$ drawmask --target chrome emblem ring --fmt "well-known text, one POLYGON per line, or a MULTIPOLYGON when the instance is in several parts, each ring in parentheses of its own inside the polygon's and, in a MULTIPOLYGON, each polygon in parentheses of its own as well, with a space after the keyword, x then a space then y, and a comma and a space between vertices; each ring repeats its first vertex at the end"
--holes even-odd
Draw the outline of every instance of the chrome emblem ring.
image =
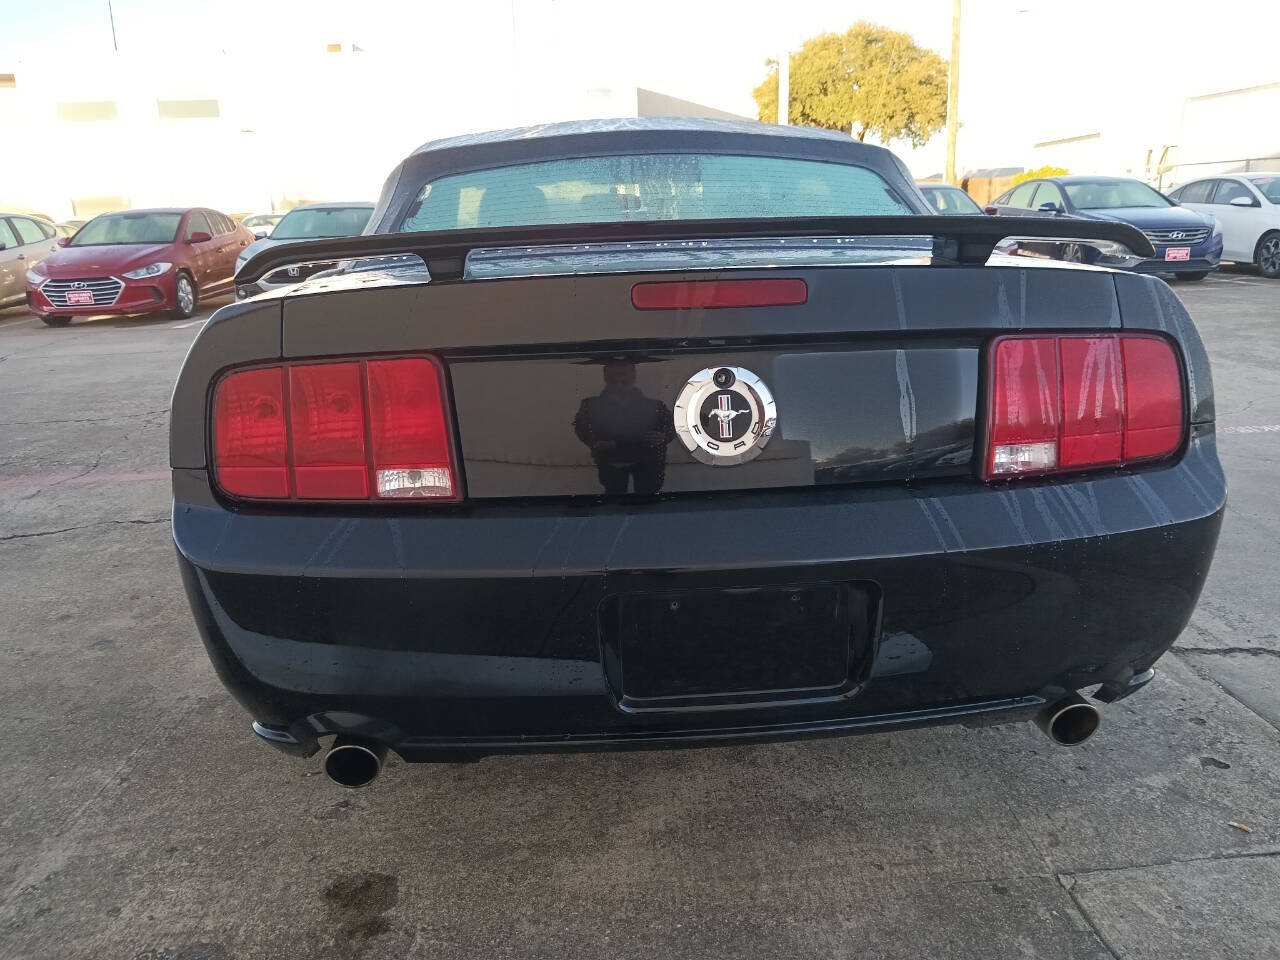
POLYGON ((693 375, 681 390, 673 410, 675 431, 693 457, 703 463, 716 466, 729 466, 745 463, 759 456, 775 431, 777 423, 776 407, 772 394, 758 376, 745 368, 726 366, 706 368, 693 375))

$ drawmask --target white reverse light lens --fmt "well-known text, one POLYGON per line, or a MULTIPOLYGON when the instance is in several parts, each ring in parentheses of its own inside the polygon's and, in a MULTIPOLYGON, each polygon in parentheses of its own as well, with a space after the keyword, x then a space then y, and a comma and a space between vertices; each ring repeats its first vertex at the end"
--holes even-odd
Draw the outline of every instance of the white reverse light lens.
POLYGON ((168 271, 172 265, 166 262, 157 262, 141 268, 123 273, 122 275, 126 278, 135 280, 158 276, 168 271))
POLYGON ((1054 469, 1057 463, 1057 445, 1055 441, 1046 442, 1000 445, 994 447, 991 474, 996 475, 1012 475, 1046 471, 1054 469))
POLYGON ((426 467, 419 469, 380 469, 376 471, 377 495, 382 498, 409 498, 418 497, 449 498, 453 496, 451 472, 446 467, 426 467))

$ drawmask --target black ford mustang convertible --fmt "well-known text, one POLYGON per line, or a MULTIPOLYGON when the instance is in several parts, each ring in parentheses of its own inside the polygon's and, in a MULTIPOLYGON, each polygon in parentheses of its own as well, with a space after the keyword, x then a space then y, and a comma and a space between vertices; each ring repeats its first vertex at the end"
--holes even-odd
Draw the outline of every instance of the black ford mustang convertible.
POLYGON ((711 121, 640 120, 570 124, 435 142, 410 155, 390 176, 366 236, 282 245, 255 256, 240 269, 246 282, 292 263, 339 263, 299 287, 221 308, 192 344, 174 391, 172 421, 173 531, 186 590, 210 657, 264 741, 306 757, 331 735, 325 770, 346 786, 372 781, 389 749, 410 761, 464 761, 499 752, 678 746, 879 730, 930 723, 1034 719, 1060 744, 1080 743, 1098 727, 1097 707, 1140 690, 1187 622, 1210 565, 1225 502, 1208 361, 1193 323, 1166 284, 1150 276, 992 254, 1007 234, 1095 244, 1103 260, 1151 256, 1150 241, 1125 224, 934 216, 892 154, 828 132, 711 121))

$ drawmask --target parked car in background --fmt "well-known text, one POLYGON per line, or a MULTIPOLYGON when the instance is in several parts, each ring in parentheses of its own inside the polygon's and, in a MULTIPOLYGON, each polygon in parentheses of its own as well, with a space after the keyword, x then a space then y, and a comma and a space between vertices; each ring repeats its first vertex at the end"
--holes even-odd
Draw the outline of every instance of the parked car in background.
MULTIPOLYGON (((365 229, 375 205, 371 202, 311 203, 298 207, 285 215, 276 226, 270 237, 258 239, 238 255, 236 269, 256 252, 284 242, 305 239, 330 238, 358 235, 365 229)), ((296 264, 268 275, 256 283, 237 285, 237 297, 241 299, 295 284, 323 270, 331 269, 335 264, 331 262, 309 264, 296 264)))
POLYGON ((255 214, 247 216, 241 221, 242 225, 249 229, 258 240, 269 236, 285 214, 270 213, 268 214, 255 214))
POLYGON ((1280 278, 1280 173, 1250 172, 1242 174, 1223 175, 1192 181, 1172 191, 1169 196, 1188 209, 1212 216, 1221 224, 1223 235, 1223 260, 1254 264, 1265 277, 1280 278))
POLYGON ((1060 216, 1128 223, 1140 229, 1156 247, 1155 257, 1137 262, 1131 269, 1143 273, 1170 274, 1184 280, 1200 280, 1219 267, 1223 246, 1222 230, 1212 216, 1181 207, 1142 181, 1130 178, 1093 176, 1064 176, 1026 181, 1005 192, 985 207, 985 213, 1003 216, 1060 216))
POLYGON ((0 308, 24 301, 26 271, 57 250, 55 226, 50 222, 36 216, 0 212, 0 308))
POLYGON ((28 306, 50 326, 66 325, 74 315, 170 313, 177 318, 191 317, 200 298, 228 292, 232 285, 236 256, 253 241, 249 230, 222 213, 204 207, 136 210, 102 215, 91 220, 71 238, 60 238, 57 251, 26 272, 28 306))
POLYGON ((54 226, 58 236, 64 236, 68 237, 72 236, 88 221, 84 219, 73 219, 57 222, 54 226))
POLYGON ((937 183, 916 183, 922 194, 936 212, 943 215, 983 215, 983 210, 963 189, 949 184, 937 183))

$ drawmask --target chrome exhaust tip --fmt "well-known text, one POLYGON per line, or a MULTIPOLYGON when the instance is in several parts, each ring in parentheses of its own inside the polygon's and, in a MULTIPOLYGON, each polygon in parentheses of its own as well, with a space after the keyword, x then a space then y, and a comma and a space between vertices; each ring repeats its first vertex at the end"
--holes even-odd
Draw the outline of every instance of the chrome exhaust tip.
POLYGON ((1097 708, 1075 692, 1043 708, 1034 718, 1034 723, 1055 743, 1062 746, 1078 746, 1092 737, 1100 725, 1100 714, 1097 708))
POLYGON ((324 757, 323 768, 326 775, 334 782, 344 787, 355 789, 367 786, 379 776, 386 758, 387 748, 380 744, 342 736, 338 736, 324 757))

